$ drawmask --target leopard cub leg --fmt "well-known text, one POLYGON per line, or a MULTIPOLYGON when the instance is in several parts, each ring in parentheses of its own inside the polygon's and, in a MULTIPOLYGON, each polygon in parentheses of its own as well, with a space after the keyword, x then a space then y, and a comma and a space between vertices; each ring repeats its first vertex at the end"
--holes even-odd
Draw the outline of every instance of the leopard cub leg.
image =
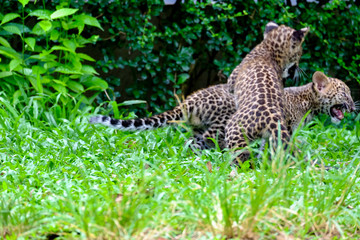
POLYGON ((235 153, 239 153, 234 163, 238 165, 240 163, 242 163, 248 160, 250 156, 250 152, 247 150, 240 150, 248 145, 247 143, 252 139, 247 138, 249 137, 251 133, 250 129, 246 129, 246 127, 241 127, 242 124, 237 121, 236 118, 236 114, 233 118, 229 120, 225 129, 225 141, 228 148, 233 149, 237 149, 235 153))
POLYGON ((220 149, 222 149, 226 148, 225 135, 225 124, 214 124, 205 131, 202 135, 204 140, 206 144, 209 148, 214 148, 215 146, 214 141, 212 140, 216 140, 218 144, 220 149))
POLYGON ((190 148, 195 152, 197 151, 195 150, 200 150, 209 149, 209 147, 206 142, 203 136, 204 132, 201 130, 193 130, 193 136, 189 138, 186 142, 187 145, 189 143, 190 148))

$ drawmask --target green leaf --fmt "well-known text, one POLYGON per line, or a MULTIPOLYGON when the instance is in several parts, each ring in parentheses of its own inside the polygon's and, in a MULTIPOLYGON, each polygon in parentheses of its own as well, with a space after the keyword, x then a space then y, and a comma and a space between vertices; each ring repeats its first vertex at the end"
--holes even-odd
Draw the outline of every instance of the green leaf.
POLYGON ((21 68, 20 70, 16 70, 16 69, 14 70, 21 74, 27 76, 32 76, 33 74, 32 69, 28 68, 21 68))
POLYGON ((87 91, 88 90, 92 90, 96 89, 105 90, 108 88, 108 83, 105 81, 97 77, 93 77, 89 79, 87 79, 82 83, 89 88, 85 90, 87 91))
POLYGON ((35 77, 31 76, 29 76, 28 79, 30 82, 33 88, 38 92, 40 92, 38 90, 37 83, 37 79, 35 77))
POLYGON ((38 119, 39 113, 39 107, 38 100, 34 100, 32 105, 33 107, 33 115, 34 119, 38 119))
POLYGON ((15 105, 20 101, 19 98, 20 98, 22 94, 21 90, 18 90, 14 92, 13 97, 12 104, 15 105))
POLYGON ((24 7, 28 4, 30 0, 18 0, 23 6, 24 7))
POLYGON ((50 49, 51 51, 58 50, 66 51, 70 52, 75 53, 72 49, 62 46, 54 46, 50 49))
POLYGON ((70 90, 71 90, 78 93, 84 92, 84 88, 80 83, 70 80, 66 82, 66 84, 70 90))
POLYGON ((126 106, 138 104, 146 104, 147 102, 143 100, 129 100, 125 101, 121 103, 118 104, 118 106, 126 106))
POLYGON ((40 23, 36 23, 31 32, 33 34, 37 35, 41 36, 39 35, 44 35, 45 33, 45 32, 40 25, 40 23))
POLYGON ((43 67, 39 65, 35 65, 33 66, 32 67, 32 72, 36 75, 40 75, 46 73, 47 70, 43 67))
POLYGON ((0 72, 0 78, 4 78, 10 76, 14 75, 13 74, 12 72, 5 71, 7 72, 0 72))
POLYGON ((52 12, 48 10, 39 9, 34 11, 28 14, 31 16, 35 16, 40 20, 51 20, 51 17, 50 16, 52 12))
POLYGON ((0 46, 0 54, 1 54, 7 57, 14 59, 18 59, 20 58, 20 54, 19 54, 13 49, 9 47, 0 46))
POLYGON ((45 76, 42 77, 41 82, 41 83, 45 84, 50 83, 53 79, 54 78, 45 75, 45 76))
POLYGON ((55 70, 55 72, 59 72, 65 74, 83 74, 82 72, 73 70, 73 69, 68 68, 70 67, 61 66, 59 68, 58 66, 55 70))
POLYGON ((117 107, 117 102, 115 101, 111 101, 109 104, 111 105, 113 110, 114 115, 115 116, 113 117, 118 119, 120 115, 119 112, 118 105, 117 107))
POLYGON ((96 43, 99 37, 98 35, 92 35, 91 37, 87 39, 83 38, 83 37, 78 39, 78 42, 80 45, 85 44, 91 43, 94 44, 96 43))
POLYGON ((43 93, 43 87, 41 79, 42 78, 38 75, 36 80, 37 88, 37 89, 39 93, 43 93))
POLYGON ((16 13, 10 13, 6 14, 2 20, 0 25, 2 25, 10 21, 19 17, 20 17, 20 15, 16 13))
POLYGON ((77 71, 82 71, 82 65, 79 57, 75 56, 70 56, 71 58, 70 62, 72 65, 72 69, 76 70, 77 71))
POLYGON ((4 105, 7 111, 11 112, 14 117, 17 118, 19 116, 16 110, 11 104, 9 101, 1 97, 0 98, 0 103, 4 105))
POLYGON ((50 34, 50 39, 53 41, 55 41, 59 39, 60 33, 60 32, 56 30, 52 30, 50 34))
POLYGON ((15 59, 11 60, 9 64, 10 70, 11 72, 17 67, 21 64, 21 60, 20 62, 19 59, 15 59))
POLYGON ((57 124, 53 114, 50 112, 45 112, 45 115, 47 119, 47 123, 48 122, 53 126, 57 126, 57 124))
POLYGON ((48 20, 44 20, 40 22, 39 23, 40 27, 45 31, 43 32, 48 32, 52 27, 52 23, 48 20))
POLYGON ((61 26, 64 30, 68 31, 70 29, 69 24, 65 21, 61 21, 61 26))
POLYGON ((72 39, 66 39, 63 41, 63 45, 69 49, 71 50, 71 52, 75 53, 76 47, 76 42, 72 39))
POLYGON ((67 90, 66 87, 61 84, 53 83, 50 85, 59 93, 63 93, 61 94, 65 95, 67 94, 67 90))
POLYGON ((78 23, 75 25, 78 29, 79 34, 78 32, 79 36, 80 35, 84 29, 85 27, 85 25, 83 24, 78 23))
POLYGON ((21 35, 21 31, 17 26, 11 25, 6 25, 8 26, 4 26, 3 29, 8 32, 19 35, 20 37, 21 35))
POLYGON ((5 38, 1 37, 0 38, 0 44, 6 47, 12 48, 11 47, 11 46, 7 40, 5 38))
POLYGON ((49 53, 45 51, 44 53, 44 51, 38 55, 32 55, 32 56, 28 58, 30 59, 34 59, 41 60, 45 62, 47 62, 48 65, 51 62, 55 62, 57 58, 57 56, 53 54, 49 54, 49 53))
POLYGON ((50 16, 52 20, 60 18, 71 15, 78 11, 78 9, 64 8, 62 9, 60 9, 51 14, 51 16, 50 16))
POLYGON ((89 61, 95 62, 96 60, 89 56, 89 55, 82 53, 77 53, 77 56, 81 58, 82 59, 89 61))
POLYGON ((36 41, 35 38, 28 37, 30 38, 25 38, 25 41, 28 46, 33 50, 34 50, 36 41))
POLYGON ((13 26, 19 29, 22 34, 25 33, 31 32, 30 31, 30 29, 25 25, 17 23, 9 22, 11 23, 8 23, 4 26, 13 26))
POLYGON ((2 181, 2 189, 6 191, 8 190, 8 188, 6 182, 7 181, 2 181))
POLYGON ((93 17, 88 15, 83 14, 75 17, 74 18, 75 20, 90 26, 96 27, 102 30, 103 30, 103 29, 97 19, 93 17))
POLYGON ((189 77, 189 74, 185 73, 181 74, 178 76, 177 84, 181 84, 185 82, 189 77))
POLYGON ((83 65, 82 68, 82 70, 81 71, 85 74, 93 75, 97 75, 98 74, 95 69, 91 66, 87 65, 83 65))
POLYGON ((58 66, 58 64, 56 60, 53 61, 51 58, 51 56, 48 56, 42 59, 46 60, 45 59, 49 62, 47 62, 43 65, 45 69, 53 71, 52 68, 54 68, 58 66))
POLYGON ((54 82, 65 87, 66 87, 66 83, 60 80, 58 80, 54 79, 53 82, 54 82))

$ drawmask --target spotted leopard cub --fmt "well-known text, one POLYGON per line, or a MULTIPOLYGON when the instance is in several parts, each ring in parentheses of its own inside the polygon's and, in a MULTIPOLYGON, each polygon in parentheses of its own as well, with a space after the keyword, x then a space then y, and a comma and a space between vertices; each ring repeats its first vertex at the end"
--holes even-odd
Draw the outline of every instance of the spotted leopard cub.
MULTIPOLYGON (((356 107, 351 95, 349 87, 341 80, 335 78, 327 77, 323 72, 315 72, 312 78, 312 82, 299 87, 290 87, 284 89, 285 97, 285 119, 288 132, 291 134, 298 128, 301 121, 308 112, 303 124, 305 124, 311 121, 315 115, 326 114, 331 117, 331 121, 335 124, 339 124, 344 117, 345 112, 349 113, 355 111, 356 107)), ((264 146, 265 142, 263 138, 261 149, 264 146)), ((332 167, 325 166, 325 169, 329 169, 332 167)), ((311 162, 315 164, 317 162, 311 162)))
POLYGON ((125 131, 130 130, 135 131, 153 129, 176 123, 180 121, 187 122, 189 126, 193 129, 194 136, 191 147, 198 149, 204 149, 215 146, 213 141, 211 139, 218 139, 219 147, 221 148, 225 148, 224 134, 225 132, 225 124, 234 113, 236 109, 235 109, 233 96, 229 93, 229 89, 228 85, 225 84, 221 85, 216 85, 198 91, 190 95, 178 106, 173 109, 149 118, 143 118, 128 120, 121 120, 115 119, 105 116, 95 116, 90 118, 90 123, 97 123, 125 131))
POLYGON ((344 117, 344 113, 346 112, 350 113, 356 110, 355 104, 351 96, 351 92, 348 86, 342 81, 335 78, 328 77, 323 73, 318 71, 313 74, 312 82, 302 86, 285 88, 285 117, 288 130, 291 134, 298 126, 302 119, 309 110, 310 112, 305 119, 304 124, 312 120, 313 117, 321 113, 329 115, 333 124, 338 124, 344 117))
MULTIPOLYGON (((278 123, 280 126, 280 137, 286 148, 289 144, 290 134, 286 126, 284 103, 284 92, 282 79, 288 76, 289 69, 294 66, 298 66, 300 58, 302 54, 302 43, 310 28, 304 28, 299 31, 283 25, 280 26, 273 22, 271 22, 266 25, 263 41, 254 48, 233 71, 228 80, 230 91, 234 92, 236 108, 237 110, 228 122, 225 131, 226 140, 228 148, 243 148, 247 146, 247 141, 251 141, 255 139, 271 136, 275 146, 276 145, 278 136, 278 123)), ((249 157, 249 152, 244 152, 239 155, 239 160, 244 161, 249 157)))

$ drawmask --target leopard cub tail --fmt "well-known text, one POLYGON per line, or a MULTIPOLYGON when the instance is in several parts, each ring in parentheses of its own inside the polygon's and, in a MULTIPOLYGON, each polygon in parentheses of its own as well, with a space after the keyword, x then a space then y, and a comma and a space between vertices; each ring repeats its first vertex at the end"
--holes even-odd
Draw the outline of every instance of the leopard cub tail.
POLYGON ((183 120, 183 114, 180 107, 177 107, 172 110, 167 111, 158 115, 153 116, 149 118, 142 118, 126 120, 122 120, 116 119, 106 116, 100 115, 91 117, 89 121, 92 124, 100 124, 117 129, 125 131, 130 130, 130 131, 143 130, 148 130, 158 128, 172 124, 171 120, 172 121, 178 121, 183 120))

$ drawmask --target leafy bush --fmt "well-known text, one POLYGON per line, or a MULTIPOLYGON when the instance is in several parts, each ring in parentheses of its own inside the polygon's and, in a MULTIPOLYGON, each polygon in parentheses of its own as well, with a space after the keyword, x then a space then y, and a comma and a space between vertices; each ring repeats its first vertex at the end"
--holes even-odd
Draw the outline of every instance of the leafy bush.
MULTIPOLYGON (((107 33, 97 45, 101 48, 102 58, 97 63, 97 68, 101 70, 112 88, 122 95, 115 95, 124 100, 128 98, 146 99, 152 109, 169 108, 176 104, 173 92, 186 95, 199 88, 220 82, 219 73, 229 76, 232 70, 253 47, 261 41, 265 24, 271 20, 297 28, 309 26, 311 31, 306 40, 301 65, 309 77, 302 79, 299 85, 309 81, 313 71, 322 70, 332 76, 345 80, 353 79, 352 84, 358 88, 360 79, 359 66, 360 53, 358 52, 360 39, 359 31, 360 21, 357 17, 360 13, 359 3, 351 1, 323 1, 319 4, 314 2, 301 2, 295 7, 278 0, 266 1, 242 1, 230 0, 213 3, 206 1, 194 3, 194 1, 177 2, 175 6, 164 6, 162 2, 153 0, 145 2, 130 0, 122 2, 121 7, 115 2, 109 4, 105 1, 90 1, 85 4, 92 13, 97 16, 107 33)), ((290 81, 289 85, 295 84, 290 81)))
POLYGON ((78 49, 97 42, 98 36, 94 35, 88 38, 81 36, 86 25, 102 29, 98 21, 93 17, 83 14, 75 14, 79 10, 58 5, 57 10, 37 9, 32 10, 25 14, 25 8, 29 1, 22 0, 20 13, 9 13, 0 16, 0 54, 3 58, 0 67, 0 87, 6 91, 7 95, 15 105, 31 96, 38 96, 32 99, 30 103, 38 105, 49 103, 49 107, 56 107, 56 118, 68 118, 74 107, 78 108, 80 103, 90 104, 99 92, 108 88, 108 83, 96 76, 97 73, 93 66, 86 64, 86 62, 96 62, 89 55, 79 52, 78 49), (91 95, 84 95, 91 90, 91 95))

